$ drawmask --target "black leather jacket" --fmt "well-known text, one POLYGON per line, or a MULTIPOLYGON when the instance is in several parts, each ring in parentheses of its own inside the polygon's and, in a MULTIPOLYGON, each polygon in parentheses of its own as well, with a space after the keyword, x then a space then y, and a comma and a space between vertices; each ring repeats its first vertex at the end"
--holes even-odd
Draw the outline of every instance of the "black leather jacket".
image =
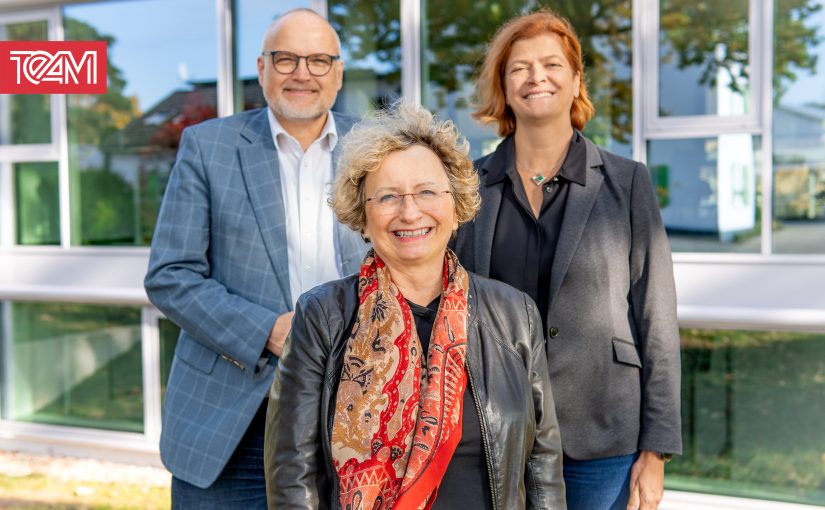
MULTIPOLYGON (((467 363, 468 374, 480 420, 494 508, 504 510, 524 508, 539 509, 566 509, 560 438, 550 385, 541 320, 534 304, 526 295, 504 284, 470 274, 467 363)), ((333 413, 346 342, 354 322, 358 306, 357 275, 319 286, 301 296, 269 399, 264 456, 269 509, 338 509, 338 479, 332 465, 330 440, 333 413)))

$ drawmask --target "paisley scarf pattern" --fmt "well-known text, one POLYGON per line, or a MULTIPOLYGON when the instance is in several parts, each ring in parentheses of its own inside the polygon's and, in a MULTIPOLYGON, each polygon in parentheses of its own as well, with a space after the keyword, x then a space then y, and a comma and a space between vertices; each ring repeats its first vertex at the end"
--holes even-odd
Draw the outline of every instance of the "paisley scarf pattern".
POLYGON ((332 458, 340 483, 339 502, 343 510, 426 509, 432 505, 439 485, 461 436, 462 402, 467 383, 465 364, 467 333, 467 297, 469 278, 452 251, 446 251, 443 273, 443 291, 426 358, 423 354, 409 305, 393 282, 389 270, 374 250, 370 250, 361 266, 359 282, 359 306, 356 321, 347 343, 335 407, 332 435, 332 458))

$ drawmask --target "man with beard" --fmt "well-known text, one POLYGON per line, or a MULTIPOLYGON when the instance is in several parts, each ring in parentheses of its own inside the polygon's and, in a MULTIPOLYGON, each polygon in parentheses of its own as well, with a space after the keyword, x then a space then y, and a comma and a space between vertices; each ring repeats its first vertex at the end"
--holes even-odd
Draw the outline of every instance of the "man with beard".
POLYGON ((185 129, 158 220, 144 286, 151 301, 182 329, 165 395, 160 451, 163 462, 172 474, 172 508, 267 508, 262 446, 268 394, 298 296, 312 287, 357 271, 366 247, 356 233, 339 225, 326 201, 326 185, 333 180, 338 141, 350 128, 355 120, 330 111, 342 84, 343 70, 338 36, 325 19, 309 9, 294 9, 279 17, 267 30, 257 62, 259 81, 269 107, 210 121, 185 129))

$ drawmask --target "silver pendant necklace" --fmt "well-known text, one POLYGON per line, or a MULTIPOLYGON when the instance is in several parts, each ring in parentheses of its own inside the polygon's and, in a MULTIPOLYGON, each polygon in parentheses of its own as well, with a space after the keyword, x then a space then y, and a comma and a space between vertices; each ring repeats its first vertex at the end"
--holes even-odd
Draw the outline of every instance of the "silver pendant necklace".
POLYGON ((544 182, 548 179, 541 174, 536 174, 529 178, 536 186, 541 186, 543 182, 544 182))

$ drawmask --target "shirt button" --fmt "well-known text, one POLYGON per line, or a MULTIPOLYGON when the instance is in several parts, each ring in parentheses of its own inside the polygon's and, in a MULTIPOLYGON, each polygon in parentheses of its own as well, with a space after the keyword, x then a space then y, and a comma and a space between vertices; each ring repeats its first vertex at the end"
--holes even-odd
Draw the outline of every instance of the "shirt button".
POLYGON ((557 327, 554 326, 549 329, 549 336, 552 338, 554 338, 558 336, 559 331, 557 327))

